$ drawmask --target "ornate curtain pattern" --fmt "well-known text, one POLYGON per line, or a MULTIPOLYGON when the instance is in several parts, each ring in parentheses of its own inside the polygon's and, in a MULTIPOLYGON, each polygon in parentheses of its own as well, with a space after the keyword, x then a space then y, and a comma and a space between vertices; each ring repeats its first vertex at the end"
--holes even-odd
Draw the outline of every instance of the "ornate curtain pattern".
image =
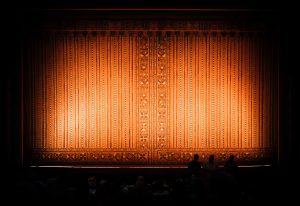
POLYGON ((53 163, 104 164, 184 164, 191 159, 194 153, 199 153, 202 160, 207 159, 208 155, 215 154, 217 159, 221 161, 233 153, 240 161, 253 162, 272 158, 277 136, 278 102, 276 48, 269 34, 261 32, 191 31, 136 31, 116 30, 114 31, 81 31, 47 32, 27 39, 24 54, 24 103, 25 131, 31 153, 30 161, 39 164, 53 163))

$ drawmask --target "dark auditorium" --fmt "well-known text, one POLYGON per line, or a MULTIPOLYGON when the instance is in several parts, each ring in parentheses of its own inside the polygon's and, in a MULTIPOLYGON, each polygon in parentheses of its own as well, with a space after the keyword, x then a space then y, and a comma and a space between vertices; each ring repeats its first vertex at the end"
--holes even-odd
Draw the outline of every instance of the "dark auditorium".
POLYGON ((2 114, 4 121, 1 141, 2 201, 12 205, 85 205, 90 206, 133 205, 182 205, 225 206, 274 205, 283 202, 288 206, 296 201, 298 184, 296 149, 299 145, 296 141, 296 89, 297 49, 296 14, 293 10, 293 6, 284 1, 232 0, 195 1, 189 0, 67 0, 25 1, 13 0, 3 7, 2 18, 2 88, 3 99, 2 114))

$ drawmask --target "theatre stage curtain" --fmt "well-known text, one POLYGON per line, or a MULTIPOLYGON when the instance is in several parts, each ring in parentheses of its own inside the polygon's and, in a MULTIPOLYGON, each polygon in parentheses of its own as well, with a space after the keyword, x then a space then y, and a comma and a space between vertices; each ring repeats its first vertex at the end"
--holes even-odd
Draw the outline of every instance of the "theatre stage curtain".
POLYGON ((211 154, 215 154, 218 161, 224 161, 232 153, 242 162, 255 162, 270 159, 276 146, 278 117, 278 78, 277 51, 273 36, 264 32, 192 30, 158 31, 129 31, 116 29, 108 31, 71 31, 57 32, 53 31, 32 35, 25 40, 23 56, 24 63, 23 78, 23 123, 26 148, 30 155, 29 161, 34 164, 102 164, 106 165, 117 164, 138 164, 145 165, 168 164, 184 164, 191 159, 194 153, 198 153, 203 161, 211 154))

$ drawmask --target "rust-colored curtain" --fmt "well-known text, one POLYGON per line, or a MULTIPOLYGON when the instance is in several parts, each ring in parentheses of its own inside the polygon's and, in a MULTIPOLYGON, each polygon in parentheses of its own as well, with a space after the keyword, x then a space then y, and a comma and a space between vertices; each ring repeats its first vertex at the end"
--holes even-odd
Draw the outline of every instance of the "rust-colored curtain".
POLYGON ((39 164, 60 163, 85 164, 184 164, 189 161, 194 153, 199 153, 202 161, 213 153, 220 162, 233 153, 239 161, 253 162, 270 159, 276 146, 278 113, 278 86, 277 50, 270 35, 262 32, 186 31, 84 31, 50 32, 28 38, 25 44, 23 81, 24 103, 24 134, 30 154, 30 162, 39 164))

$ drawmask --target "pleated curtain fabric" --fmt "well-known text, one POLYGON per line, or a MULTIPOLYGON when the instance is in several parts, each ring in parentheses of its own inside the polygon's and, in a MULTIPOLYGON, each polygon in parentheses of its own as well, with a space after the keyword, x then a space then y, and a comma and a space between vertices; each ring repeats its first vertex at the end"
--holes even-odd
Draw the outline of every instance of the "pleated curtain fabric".
POLYGON ((144 164, 148 165, 165 164, 184 164, 191 159, 194 153, 200 154, 200 160, 206 160, 211 153, 220 161, 227 159, 230 154, 234 154, 241 161, 258 161, 270 158, 277 145, 278 127, 278 51, 272 35, 262 32, 232 31, 191 31, 187 30, 167 31, 129 31, 116 29, 111 31, 82 31, 48 32, 26 39, 24 46, 23 99, 24 138, 31 154, 29 162, 41 164, 81 163, 94 164, 144 164))

